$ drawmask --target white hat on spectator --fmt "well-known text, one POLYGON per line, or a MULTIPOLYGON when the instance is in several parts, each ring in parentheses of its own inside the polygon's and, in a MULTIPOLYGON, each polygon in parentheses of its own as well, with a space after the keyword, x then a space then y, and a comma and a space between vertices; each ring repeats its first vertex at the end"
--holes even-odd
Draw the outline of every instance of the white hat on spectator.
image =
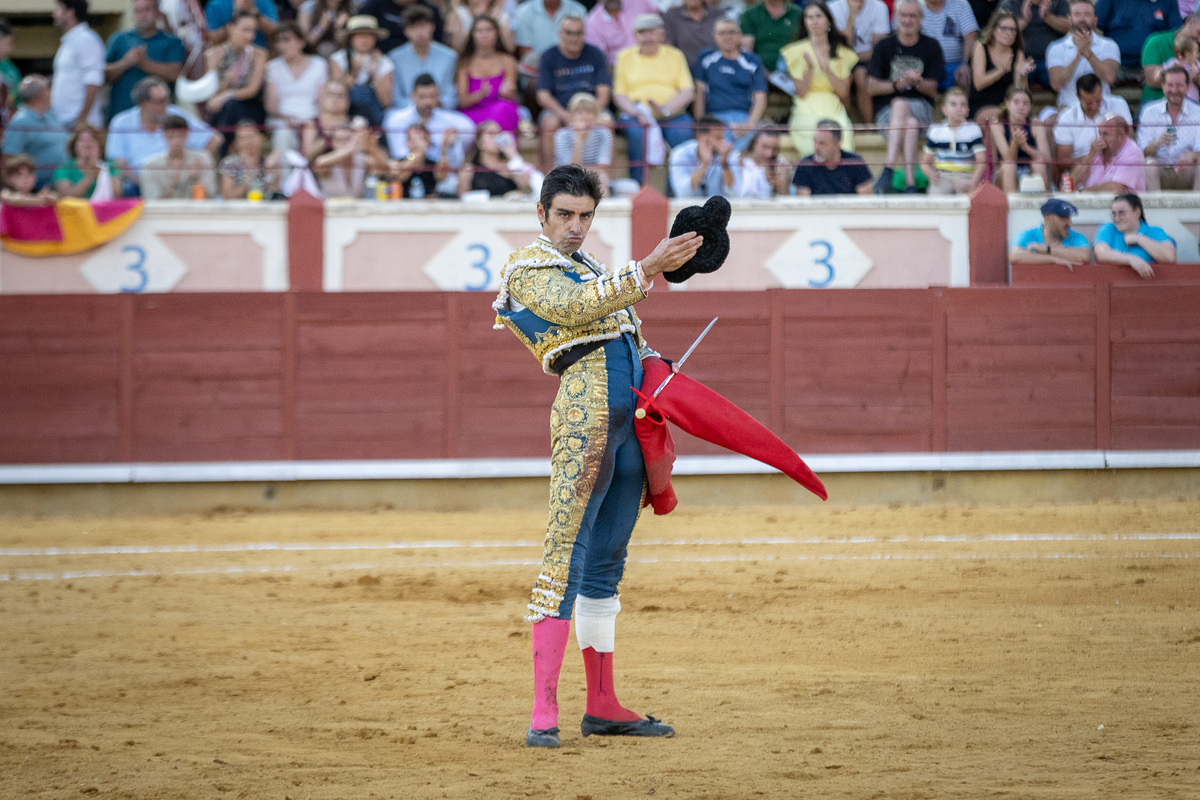
POLYGON ((645 30, 657 29, 663 27, 663 20, 658 14, 650 13, 646 13, 638 16, 635 20, 633 26, 633 31, 638 32, 645 30))

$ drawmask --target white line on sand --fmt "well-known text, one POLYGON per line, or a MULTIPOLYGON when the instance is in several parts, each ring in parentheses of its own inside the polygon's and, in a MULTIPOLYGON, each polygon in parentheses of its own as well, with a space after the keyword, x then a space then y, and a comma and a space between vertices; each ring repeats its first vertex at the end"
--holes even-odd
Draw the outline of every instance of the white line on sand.
MULTIPOLYGON (((22 548, 0 548, 0 557, 36 557, 94 555, 118 555, 332 551, 494 549, 532 547, 542 547, 542 542, 534 540, 486 541, 426 540, 410 542, 255 542, 205 545, 197 544, 22 548)), ((638 539, 633 543, 639 547, 661 546, 670 547, 767 545, 821 545, 935 543, 1079 541, 1084 542, 1115 541, 1200 541, 1200 533, 1103 534, 1088 533, 1078 534, 1011 533, 975 535, 887 536, 883 537, 861 536, 827 538, 749 537, 730 539, 638 539)))
MULTIPOLYGON (((537 566, 541 560, 525 558, 478 561, 447 561, 417 564, 405 564, 374 562, 316 565, 233 566, 166 570, 74 570, 58 572, 24 572, 0 573, 0 582, 72 580, 90 578, 106 578, 287 573, 318 570, 333 571, 394 571, 398 569, 487 568, 515 566, 537 566)), ((1198 558, 1200 554, 1180 553, 1128 553, 1109 556, 1084 553, 871 553, 862 555, 836 554, 683 556, 665 558, 632 556, 629 561, 642 564, 675 563, 852 561, 1026 560, 1165 559, 1181 559, 1198 558)))

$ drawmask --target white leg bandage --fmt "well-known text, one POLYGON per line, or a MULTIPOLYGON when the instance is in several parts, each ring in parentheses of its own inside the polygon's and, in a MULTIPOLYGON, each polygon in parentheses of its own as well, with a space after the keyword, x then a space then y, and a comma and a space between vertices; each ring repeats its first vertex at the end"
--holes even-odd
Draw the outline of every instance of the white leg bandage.
POLYGON ((599 599, 595 599, 577 596, 574 607, 575 630, 580 649, 583 650, 589 647, 600 653, 610 653, 614 652, 615 628, 615 619, 621 608, 619 598, 615 596, 599 599))

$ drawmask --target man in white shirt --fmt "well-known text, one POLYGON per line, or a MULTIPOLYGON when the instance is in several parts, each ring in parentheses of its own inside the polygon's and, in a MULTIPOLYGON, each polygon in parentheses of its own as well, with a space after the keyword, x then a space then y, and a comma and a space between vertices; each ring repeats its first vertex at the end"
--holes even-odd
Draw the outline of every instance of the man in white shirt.
POLYGON ((407 131, 410 126, 419 122, 428 130, 431 142, 427 155, 431 161, 445 160, 453 170, 457 170, 464 162, 464 154, 474 141, 476 124, 464 114, 439 107, 439 90, 435 80, 427 74, 416 79, 412 93, 412 104, 402 109, 392 109, 385 117, 383 127, 392 158, 403 159, 408 155, 407 131), (447 151, 443 158, 443 147, 447 151))
POLYGON ((105 82, 106 50, 103 40, 88 24, 88 0, 57 0, 53 15, 54 23, 63 33, 54 59, 51 92, 51 107, 60 121, 69 127, 80 121, 103 128, 103 118, 99 93, 105 82))
POLYGON ((873 105, 869 91, 867 66, 870 62, 875 44, 891 33, 890 18, 887 6, 880 0, 836 0, 828 5, 834 22, 858 57, 858 63, 852 73, 856 94, 858 109, 864 121, 869 124, 874 121, 873 105))
POLYGON ((722 120, 712 116, 705 116, 695 124, 695 138, 672 148, 669 158, 669 173, 671 189, 676 198, 705 199, 714 195, 732 196, 739 179, 740 169, 738 153, 726 136, 728 128, 722 120))
POLYGON ((1187 94, 1190 81, 1186 68, 1173 65, 1164 72, 1162 83, 1164 98, 1144 105, 1140 111, 1137 143, 1147 158, 1146 187, 1148 192, 1166 189, 1200 191, 1200 170, 1195 167, 1200 158, 1200 106, 1188 99, 1187 94))
POLYGON ((1051 44, 1047 49, 1046 62, 1052 88, 1058 92, 1058 105, 1060 109, 1071 105, 1074 100, 1074 89, 1079 78, 1087 74, 1097 74, 1103 86, 1103 92, 1106 97, 1110 94, 1110 87, 1116 79, 1120 63, 1120 51, 1118 45, 1110 39, 1095 33, 1096 17, 1094 8, 1090 0, 1073 0, 1070 10, 1071 30, 1067 35, 1051 44))
POLYGON ((1065 171, 1078 164, 1090 160, 1090 147, 1097 137, 1100 123, 1107 117, 1116 114, 1131 123, 1132 118, 1128 105, 1124 99, 1118 96, 1105 96, 1099 76, 1089 73, 1080 78, 1077 83, 1078 102, 1059 114, 1054 131, 1056 147, 1056 163, 1065 171))
POLYGON ((224 139, 210 127, 178 107, 169 103, 170 91, 167 83, 156 76, 147 76, 138 81, 131 94, 135 107, 117 114, 109 124, 105 156, 120 168, 126 185, 126 195, 136 194, 142 168, 148 160, 167 151, 168 143, 163 130, 163 122, 169 114, 187 121, 190 133, 185 147, 190 151, 206 150, 215 155, 224 139))

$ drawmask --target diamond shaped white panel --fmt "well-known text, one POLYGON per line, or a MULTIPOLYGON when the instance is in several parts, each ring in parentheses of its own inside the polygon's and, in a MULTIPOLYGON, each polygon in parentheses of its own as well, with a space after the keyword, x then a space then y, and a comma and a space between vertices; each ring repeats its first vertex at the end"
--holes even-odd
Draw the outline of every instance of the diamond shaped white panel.
POLYGON ((815 227, 802 225, 763 265, 787 288, 849 288, 857 285, 874 265, 870 258, 859 249, 839 226, 815 227))
POLYGON ((135 226, 131 230, 100 248, 80 266, 81 273, 99 293, 121 293, 170 292, 187 272, 187 268, 171 250, 146 226, 135 226))
POLYGON ((473 229, 470 221, 464 220, 463 224, 464 230, 453 237, 425 266, 423 271, 440 289, 450 291, 494 291, 498 288, 500 272, 514 248, 492 228, 478 226, 473 229))

